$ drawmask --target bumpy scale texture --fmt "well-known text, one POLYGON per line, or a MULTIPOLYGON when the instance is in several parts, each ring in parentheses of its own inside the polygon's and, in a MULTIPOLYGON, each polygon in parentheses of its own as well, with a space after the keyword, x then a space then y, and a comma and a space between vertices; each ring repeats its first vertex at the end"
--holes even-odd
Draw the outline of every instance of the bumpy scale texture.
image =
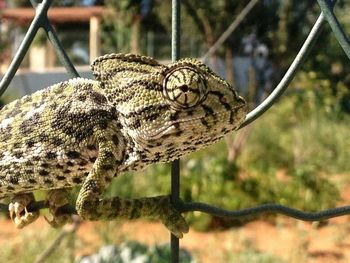
POLYGON ((66 203, 66 190, 75 185, 82 185, 76 204, 76 208, 80 216, 89 220, 124 218, 133 218, 148 216, 159 219, 178 237, 189 230, 182 216, 172 206, 167 196, 127 200, 119 198, 101 199, 101 195, 111 179, 122 172, 141 169, 149 164, 157 162, 167 162, 216 142, 226 134, 238 128, 246 116, 246 102, 236 92, 233 87, 210 70, 206 65, 195 59, 183 59, 166 66, 149 57, 129 54, 110 54, 99 58, 91 65, 96 80, 77 78, 57 84, 8 104, 0 112, 0 198, 9 197, 13 198, 9 208, 11 217, 18 227, 23 227, 36 219, 39 214, 27 212, 26 206, 34 201, 32 191, 39 189, 49 191, 47 200, 54 218, 50 223, 54 225, 60 225, 68 221, 68 217, 57 214, 57 209, 66 203))

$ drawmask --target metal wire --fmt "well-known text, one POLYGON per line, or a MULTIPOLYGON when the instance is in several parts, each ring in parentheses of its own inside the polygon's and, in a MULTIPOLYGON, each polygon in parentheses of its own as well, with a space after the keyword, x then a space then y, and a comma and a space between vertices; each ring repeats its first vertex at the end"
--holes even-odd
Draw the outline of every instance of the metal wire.
MULTIPOLYGON (((177 61, 180 57, 180 34, 181 30, 180 25, 180 14, 181 16, 180 7, 180 0, 172 0, 172 39, 171 41, 172 61, 177 61)), ((180 194, 180 160, 178 159, 172 162, 171 173, 171 200, 172 204, 176 206, 179 202, 180 194)), ((171 252, 171 263, 179 263, 179 239, 175 235, 171 234, 170 240, 171 252)))
MULTIPOLYGON (((259 105, 253 110, 247 114, 245 121, 241 124, 240 128, 242 128, 254 121, 270 108, 279 98, 285 91, 296 74, 297 71, 304 60, 306 59, 307 55, 315 43, 322 30, 328 15, 322 12, 319 16, 317 20, 304 43, 290 66, 285 74, 277 86, 269 96, 259 105)), ((327 8, 333 8, 337 0, 335 0, 330 3, 330 6, 327 5, 327 8)), ((341 26, 338 24, 339 28, 341 26)), ((349 50, 350 53, 350 47, 349 50)))
POLYGON ((318 4, 319 4, 323 14, 324 14, 333 32, 339 43, 350 60, 350 41, 348 37, 346 36, 345 32, 340 24, 333 11, 334 2, 333 4, 332 1, 321 0, 318 0, 318 4))
POLYGON ((26 34, 9 67, 9 68, 3 77, 0 83, 0 96, 2 96, 5 91, 13 78, 30 46, 36 34, 42 23, 43 17, 45 17, 48 9, 52 1, 53 0, 44 0, 42 4, 39 5, 36 9, 36 13, 34 18, 26 34))
POLYGON ((71 77, 79 77, 79 75, 73 64, 70 60, 60 42, 52 26, 46 17, 44 20, 44 24, 43 25, 48 37, 48 38, 53 46, 60 61, 63 66, 64 64, 64 66, 71 77))
POLYGON ((302 63, 305 59, 308 53, 317 39, 323 27, 325 20, 323 13, 321 13, 300 50, 280 82, 270 95, 259 105, 253 110, 246 115, 245 121, 241 124, 240 128, 242 128, 254 121, 270 108, 274 104, 275 104, 278 99, 284 92, 296 74, 297 71, 302 63))
POLYGON ((45 0, 39 4, 36 1, 32 0, 30 1, 35 9, 35 15, 27 31, 23 40, 20 45, 7 71, 1 80, 0 85, 0 98, 8 87, 24 58, 36 34, 41 27, 45 30, 49 39, 53 45, 58 57, 60 61, 65 67, 68 73, 73 77, 78 77, 79 75, 74 67, 73 63, 71 62, 57 37, 57 36, 48 19, 47 14, 49 8, 52 3, 52 0, 45 0))
POLYGON ((308 221, 319 221, 350 214, 350 206, 345 206, 334 208, 324 210, 315 212, 307 212, 296 209, 278 204, 265 204, 250 208, 246 208, 232 211, 213 206, 203 203, 197 202, 187 203, 180 203, 177 208, 180 212, 198 211, 213 215, 220 217, 225 217, 233 219, 236 218, 250 217, 254 217, 260 214, 267 213, 277 213, 285 215, 299 220, 308 221))
MULTIPOLYGON (((249 208, 232 211, 198 202, 186 203, 182 202, 179 197, 180 189, 180 161, 177 160, 172 163, 171 176, 171 201, 180 212, 198 211, 222 217, 234 218, 238 218, 250 216, 255 216, 262 213, 280 213, 300 220, 311 221, 319 221, 343 215, 350 215, 350 206, 338 207, 316 212, 307 212, 277 204, 265 204, 249 208)), ((336 1, 318 0, 320 6, 322 11, 306 40, 286 73, 276 88, 265 101, 264 101, 255 109, 249 113, 240 128, 244 127, 259 117, 274 104, 286 89, 318 37, 326 21, 330 24, 335 36, 349 58, 350 58, 350 42, 336 17, 332 11, 336 1)), ((21 44, 12 61, 8 70, 5 74, 0 83, 0 96, 3 94, 13 78, 32 42, 39 28, 43 28, 46 32, 48 38, 54 47, 61 62, 65 67, 68 73, 73 77, 80 76, 65 52, 47 16, 47 12, 53 0, 44 0, 40 3, 34 0, 30 0, 36 11, 35 16, 21 44)), ((172 60, 180 59, 180 0, 172 0, 172 60)), ((175 263, 179 262, 179 241, 175 236, 171 235, 171 262, 175 263)), ((44 201, 39 201, 32 204, 27 210, 33 211, 48 207, 44 201)), ((68 205, 62 208, 61 213, 76 214, 75 206, 68 205)), ((8 206, 0 203, 0 212, 8 212, 8 206)), ((258 2, 254 0, 246 11, 246 13, 258 2)), ((219 39, 221 44, 229 34, 229 33, 227 33, 219 39)), ((226 31, 231 32, 237 27, 235 22, 234 25, 226 31)))

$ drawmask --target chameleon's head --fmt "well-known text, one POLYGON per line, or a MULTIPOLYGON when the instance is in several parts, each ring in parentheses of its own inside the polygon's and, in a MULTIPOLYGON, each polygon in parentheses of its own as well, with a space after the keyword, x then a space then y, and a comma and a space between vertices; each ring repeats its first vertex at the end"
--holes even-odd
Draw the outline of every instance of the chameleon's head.
POLYGON ((125 71, 109 85, 109 90, 118 89, 118 92, 113 92, 107 97, 115 106, 120 113, 123 130, 132 137, 138 148, 145 153, 144 161, 168 161, 176 158, 185 153, 191 152, 210 144, 221 138, 227 133, 239 127, 246 115, 246 103, 243 98, 239 97, 233 87, 227 82, 219 77, 203 63, 194 59, 183 59, 166 66, 162 66, 152 59, 145 57, 136 57, 140 61, 124 64, 125 71))

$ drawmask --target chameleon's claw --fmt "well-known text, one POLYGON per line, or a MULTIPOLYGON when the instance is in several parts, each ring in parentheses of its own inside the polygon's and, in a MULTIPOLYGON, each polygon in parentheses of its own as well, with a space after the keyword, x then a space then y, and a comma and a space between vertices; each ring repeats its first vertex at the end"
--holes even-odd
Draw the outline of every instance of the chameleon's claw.
POLYGON ((52 219, 47 218, 49 217, 44 216, 45 221, 53 227, 56 228, 62 227, 64 225, 68 223, 72 223, 73 221, 71 215, 54 215, 52 219))
POLYGON ((60 214, 59 211, 60 208, 70 203, 67 197, 69 195, 68 191, 64 190, 65 189, 61 189, 59 190, 53 190, 49 191, 46 198, 49 205, 49 211, 53 218, 49 220, 45 215, 44 217, 47 223, 48 222, 52 227, 56 228, 60 227, 66 224, 67 223, 71 223, 72 219, 71 215, 67 214, 60 214))
POLYGON ((9 205, 9 212, 11 220, 15 223, 16 227, 20 229, 29 224, 33 222, 39 217, 39 213, 38 211, 34 212, 28 212, 27 208, 28 204, 35 200, 32 194, 22 194, 24 195, 19 195, 14 197, 12 201, 9 205))

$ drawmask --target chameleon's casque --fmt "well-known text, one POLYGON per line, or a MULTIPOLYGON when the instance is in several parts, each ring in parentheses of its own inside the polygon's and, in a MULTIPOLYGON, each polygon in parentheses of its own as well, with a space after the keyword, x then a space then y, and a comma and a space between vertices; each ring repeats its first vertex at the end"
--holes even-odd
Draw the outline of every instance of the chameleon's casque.
POLYGON ((78 78, 57 84, 8 104, 0 112, 0 198, 9 196, 14 198, 10 206, 10 213, 17 226, 21 227, 35 220, 39 214, 26 212, 25 207, 33 200, 32 191, 38 189, 50 190, 48 200, 54 219, 50 222, 55 226, 67 221, 68 217, 57 213, 59 207, 67 203, 64 190, 74 185, 82 185, 76 205, 78 213, 84 218, 91 219, 133 218, 141 216, 150 216, 161 219, 170 230, 179 237, 187 230, 187 226, 180 214, 171 206, 167 197, 146 198, 126 201, 117 197, 100 201, 100 196, 109 181, 118 173, 142 168, 148 164, 161 161, 169 161, 213 143, 229 132, 239 127, 246 115, 246 102, 237 95, 233 87, 210 70, 206 65, 195 59, 183 59, 165 66, 149 57, 127 54, 111 54, 99 58, 91 65, 96 81, 78 78))

